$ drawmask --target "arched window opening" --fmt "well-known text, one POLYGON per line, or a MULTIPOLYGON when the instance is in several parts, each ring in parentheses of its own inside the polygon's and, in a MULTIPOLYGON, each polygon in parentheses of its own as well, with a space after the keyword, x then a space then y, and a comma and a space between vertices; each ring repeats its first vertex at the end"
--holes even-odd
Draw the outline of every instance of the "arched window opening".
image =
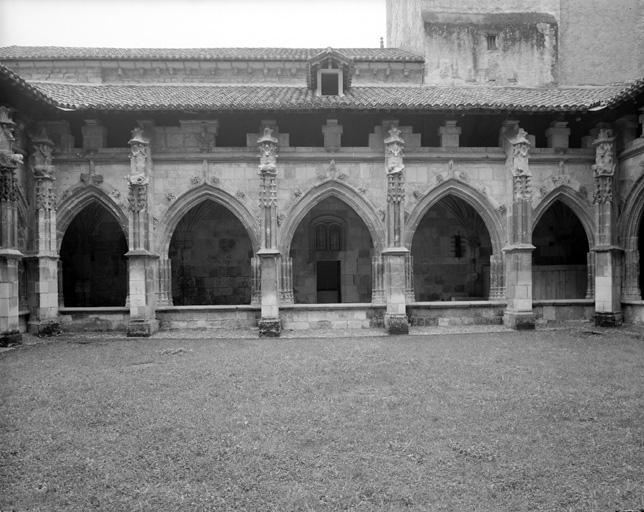
POLYGON ((372 249, 373 245, 369 231, 364 222, 352 208, 336 197, 330 197, 318 202, 302 220, 295 231, 291 244, 290 256, 293 264, 293 293, 295 303, 371 303, 372 283, 372 249))
POLYGON ((178 224, 170 242, 169 257, 171 261, 173 305, 232 305, 251 304, 251 260, 254 255, 251 239, 240 220, 226 207, 208 199, 189 210, 178 224))
POLYGON ((492 253, 492 245, 489 233, 482 218, 472 206, 458 197, 448 195, 439 201, 427 211, 418 225, 412 240, 411 253, 413 260, 415 301, 485 300, 489 297, 490 287, 490 257, 492 253))
POLYGON ((574 299, 585 298, 588 278, 587 271, 587 256, 589 249, 588 239, 582 224, 574 212, 570 208, 560 201, 556 201, 546 210, 533 231, 532 242, 535 247, 533 254, 533 300, 574 299))
POLYGON ((102 206, 92 203, 79 212, 67 229, 63 238, 60 252, 64 306, 69 307, 96 307, 125 306, 128 286, 128 277, 126 253, 128 249, 126 239, 120 225, 111 213, 102 206))

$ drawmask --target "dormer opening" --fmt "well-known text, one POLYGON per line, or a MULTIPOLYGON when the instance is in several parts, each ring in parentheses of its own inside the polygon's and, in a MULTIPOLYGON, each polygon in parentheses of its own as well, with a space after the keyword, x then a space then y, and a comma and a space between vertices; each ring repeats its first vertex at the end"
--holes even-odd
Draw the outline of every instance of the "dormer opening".
POLYGON ((335 50, 330 48, 309 59, 309 87, 316 92, 317 96, 344 96, 346 90, 350 85, 351 75, 353 72, 353 61, 335 50))

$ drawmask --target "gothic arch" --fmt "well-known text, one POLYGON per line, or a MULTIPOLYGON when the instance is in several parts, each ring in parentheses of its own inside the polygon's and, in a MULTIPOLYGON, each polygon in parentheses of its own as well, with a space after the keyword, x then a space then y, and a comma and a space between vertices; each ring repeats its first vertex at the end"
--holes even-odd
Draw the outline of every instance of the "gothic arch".
POLYGON ((79 189, 62 201, 58 207, 57 216, 57 248, 59 252, 64 235, 67 229, 76 216, 87 206, 93 203, 97 203, 102 206, 114 216, 123 231, 126 240, 128 240, 128 218, 123 208, 119 205, 104 191, 98 187, 90 186, 79 189))
POLYGON ((626 250, 637 250, 640 226, 644 212, 644 173, 638 179, 625 199, 624 208, 619 218, 618 225, 618 233, 619 239, 626 250))
POLYGON ((155 241, 158 252, 163 256, 167 256, 173 234, 178 224, 188 211, 204 201, 211 200, 224 206, 236 216, 245 228, 251 240, 255 253, 260 249, 260 235, 258 226, 256 221, 244 205, 236 198, 230 194, 209 184, 205 183, 184 193, 175 200, 159 221, 155 241))
POLYGON ((429 209, 446 196, 452 195, 461 199, 473 206, 483 220, 490 235, 494 254, 501 255, 506 239, 505 231, 501 216, 491 203, 489 198, 480 191, 465 183, 454 179, 450 179, 445 181, 432 190, 417 203, 405 225, 404 243, 407 248, 411 248, 414 235, 419 224, 429 209))
POLYGON ((533 211, 532 225, 530 230, 534 230, 544 213, 557 201, 561 202, 573 211, 581 223, 585 230, 588 242, 590 248, 594 247, 595 243, 594 236, 595 231, 594 218, 594 213, 587 203, 580 198, 574 191, 568 187, 558 187, 548 193, 533 211))
POLYGON ((376 253, 380 253, 384 248, 385 242, 385 231, 383 223, 379 220, 378 213, 374 206, 355 190, 347 185, 336 181, 331 180, 318 185, 305 193, 301 199, 289 212, 279 232, 278 247, 283 254, 289 254, 292 239, 298 226, 310 209, 320 202, 330 197, 336 197, 352 208, 365 224, 371 236, 373 245, 376 253))

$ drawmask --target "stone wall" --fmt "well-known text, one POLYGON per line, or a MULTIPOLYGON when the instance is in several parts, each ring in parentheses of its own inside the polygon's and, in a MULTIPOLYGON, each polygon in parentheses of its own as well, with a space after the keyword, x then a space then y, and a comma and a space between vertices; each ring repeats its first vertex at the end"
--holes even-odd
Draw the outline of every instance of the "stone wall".
POLYGON ((604 0, 561 0, 560 48, 560 84, 565 85, 596 85, 619 82, 640 78, 644 75, 644 0, 622 0, 615 2, 604 0))
POLYGON ((372 281, 371 266, 373 250, 371 237, 364 223, 348 205, 334 197, 319 202, 302 220, 296 230, 291 244, 290 255, 293 261, 293 290, 295 303, 314 304, 318 303, 317 286, 318 262, 329 261, 339 261, 341 272, 341 299, 337 302, 348 303, 371 303, 372 281), (326 225, 337 224, 341 230, 340 251, 316 250, 315 229, 316 221, 326 225))
POLYGON ((169 257, 171 261, 173 304, 178 305, 227 305, 250 304, 251 294, 251 268, 250 261, 254 254, 251 241, 242 224, 231 212, 221 205, 208 201, 190 210, 178 225, 170 245, 169 257))
POLYGON ((542 86, 553 84, 556 80, 558 32, 557 22, 552 15, 540 13, 460 14, 424 12, 423 19, 425 23, 426 83, 435 84, 444 84, 486 83, 496 85, 542 86))

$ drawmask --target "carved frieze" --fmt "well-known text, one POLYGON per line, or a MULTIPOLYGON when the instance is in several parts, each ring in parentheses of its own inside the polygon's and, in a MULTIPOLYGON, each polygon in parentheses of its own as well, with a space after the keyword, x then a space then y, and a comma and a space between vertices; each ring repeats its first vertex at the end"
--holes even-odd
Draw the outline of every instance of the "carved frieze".
POLYGON ((566 175, 558 175, 556 176, 552 176, 551 180, 552 180, 553 185, 556 187, 560 186, 569 185, 571 180, 570 176, 566 175))
POLYGON ((53 188, 52 180, 48 179, 35 179, 35 186, 36 210, 54 211, 57 209, 55 192, 53 188))
POLYGON ((98 175, 85 173, 81 173, 80 178, 81 182, 87 185, 93 184, 98 186, 104 182, 104 179, 103 175, 98 175))
POLYGON ((387 200, 388 202, 399 203, 405 200, 405 194, 404 179, 401 173, 390 173, 388 176, 387 200))
POLYGON ((593 203, 598 204, 612 202, 613 198, 612 191, 612 176, 597 176, 595 179, 595 189, 593 197, 593 203))
POLYGON ((6 202, 15 202, 17 199, 18 191, 17 182, 13 168, 4 167, 0 167, 0 200, 6 202))
POLYGON ((529 176, 525 175, 513 176, 514 196, 515 200, 522 201, 527 201, 531 200, 532 195, 531 184, 531 180, 529 176))
POLYGON ((260 188, 259 195, 258 206, 263 207, 277 206, 276 182, 276 178, 271 176, 262 176, 260 183, 260 188))
POLYGON ((148 206, 147 195, 147 183, 143 184, 133 184, 131 183, 129 188, 128 203, 128 207, 129 211, 133 212, 137 212, 146 211, 148 206))

